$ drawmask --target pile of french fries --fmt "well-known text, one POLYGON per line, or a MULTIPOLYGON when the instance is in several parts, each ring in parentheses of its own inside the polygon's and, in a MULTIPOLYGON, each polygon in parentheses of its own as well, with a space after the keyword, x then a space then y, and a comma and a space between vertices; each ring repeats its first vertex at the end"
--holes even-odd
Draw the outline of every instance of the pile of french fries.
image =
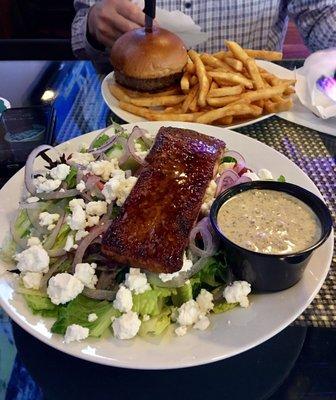
POLYGON ((182 121, 221 125, 229 125, 260 117, 261 115, 288 110, 293 106, 291 95, 294 91, 295 80, 280 79, 257 65, 255 59, 274 61, 282 59, 282 53, 269 51, 244 49, 234 41, 226 41, 227 50, 212 54, 200 54, 193 50, 189 50, 188 59, 180 84, 167 90, 156 93, 146 93, 129 90, 115 83, 109 85, 112 95, 119 100, 119 107, 124 110, 147 119, 156 121, 163 120, 182 121))

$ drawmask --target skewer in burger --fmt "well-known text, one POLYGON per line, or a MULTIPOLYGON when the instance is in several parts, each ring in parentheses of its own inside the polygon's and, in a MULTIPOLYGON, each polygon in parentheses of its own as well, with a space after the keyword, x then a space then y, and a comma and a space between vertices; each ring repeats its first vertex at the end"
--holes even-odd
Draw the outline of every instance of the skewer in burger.
POLYGON ((110 60, 114 68, 115 78, 116 82, 123 86, 137 91, 154 92, 167 88, 178 82, 182 76, 184 67, 187 62, 187 51, 184 44, 180 38, 174 34, 164 29, 153 27, 152 32, 146 32, 144 28, 135 29, 124 34, 117 40, 112 48, 110 60))

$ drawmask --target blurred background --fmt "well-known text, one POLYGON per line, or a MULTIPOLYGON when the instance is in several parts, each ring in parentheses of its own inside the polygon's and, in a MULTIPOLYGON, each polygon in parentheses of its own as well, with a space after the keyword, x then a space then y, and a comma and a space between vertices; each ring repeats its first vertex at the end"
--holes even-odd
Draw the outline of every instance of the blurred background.
MULTIPOLYGON (((0 59, 42 59, 46 60, 73 59, 70 42, 71 22, 74 15, 73 0, 0 0, 1 13, 0 14, 0 59)), ((305 46, 294 24, 290 21, 284 47, 284 58, 304 58, 309 54, 309 50, 305 46)))

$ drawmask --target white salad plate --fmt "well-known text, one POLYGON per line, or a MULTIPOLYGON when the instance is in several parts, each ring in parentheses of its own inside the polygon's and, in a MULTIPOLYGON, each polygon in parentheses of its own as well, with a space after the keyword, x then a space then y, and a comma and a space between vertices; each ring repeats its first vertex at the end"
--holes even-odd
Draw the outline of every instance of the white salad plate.
MULTIPOLYGON (((110 72, 103 80, 101 88, 101 92, 105 102, 112 112, 120 118, 126 122, 131 123, 141 121, 147 121, 145 118, 138 116, 126 111, 122 110, 118 105, 118 101, 112 94, 109 89, 109 85, 115 82, 114 77, 114 72, 110 72)), ((269 72, 277 76, 282 79, 295 79, 295 75, 293 71, 287 69, 271 62, 261 60, 257 60, 257 64, 269 72)), ((269 114, 238 124, 234 124, 228 127, 231 129, 237 128, 245 126, 259 122, 275 114, 269 114)))
MULTIPOLYGON (((89 338, 84 341, 65 344, 62 336, 51 333, 50 328, 54 320, 31 314, 22 296, 15 293, 8 274, 0 276, 0 304, 10 317, 25 330, 43 342, 63 352, 89 361, 112 366, 139 369, 168 369, 195 366, 213 362, 234 356, 264 342, 285 328, 301 314, 314 298, 326 277, 332 259, 333 243, 333 232, 326 242, 313 255, 300 282, 291 288, 281 292, 256 295, 250 295, 251 305, 246 309, 238 307, 225 313, 210 316, 211 326, 205 331, 190 329, 184 337, 176 337, 171 327, 162 337, 144 339, 139 337, 129 340, 117 340, 111 335, 98 339, 89 338)), ((137 125, 155 133, 162 126, 173 126, 191 129, 224 140, 229 148, 236 150, 243 154, 249 167, 255 170, 267 167, 275 176, 284 175, 287 181, 301 186, 322 197, 316 186, 295 164, 273 149, 258 141, 226 129, 206 125, 175 122, 141 122, 137 125)), ((24 169, 20 169, 0 191, 0 243, 9 236, 10 222, 15 216, 24 185, 24 169)), ((60 145, 59 148, 68 152, 79 149, 83 143, 90 143, 98 132, 92 132, 60 145)), ((131 129, 135 124, 127 124, 124 128, 131 129)))

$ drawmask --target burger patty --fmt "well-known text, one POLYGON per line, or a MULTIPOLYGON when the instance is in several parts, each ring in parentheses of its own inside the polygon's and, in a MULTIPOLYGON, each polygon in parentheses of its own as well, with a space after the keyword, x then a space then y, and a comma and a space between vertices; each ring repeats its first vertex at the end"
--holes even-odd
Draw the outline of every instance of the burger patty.
POLYGON ((165 89, 179 82, 183 74, 182 72, 177 73, 170 75, 158 78, 143 79, 126 76, 122 72, 115 70, 114 74, 116 82, 125 87, 138 91, 149 92, 153 92, 165 89))

